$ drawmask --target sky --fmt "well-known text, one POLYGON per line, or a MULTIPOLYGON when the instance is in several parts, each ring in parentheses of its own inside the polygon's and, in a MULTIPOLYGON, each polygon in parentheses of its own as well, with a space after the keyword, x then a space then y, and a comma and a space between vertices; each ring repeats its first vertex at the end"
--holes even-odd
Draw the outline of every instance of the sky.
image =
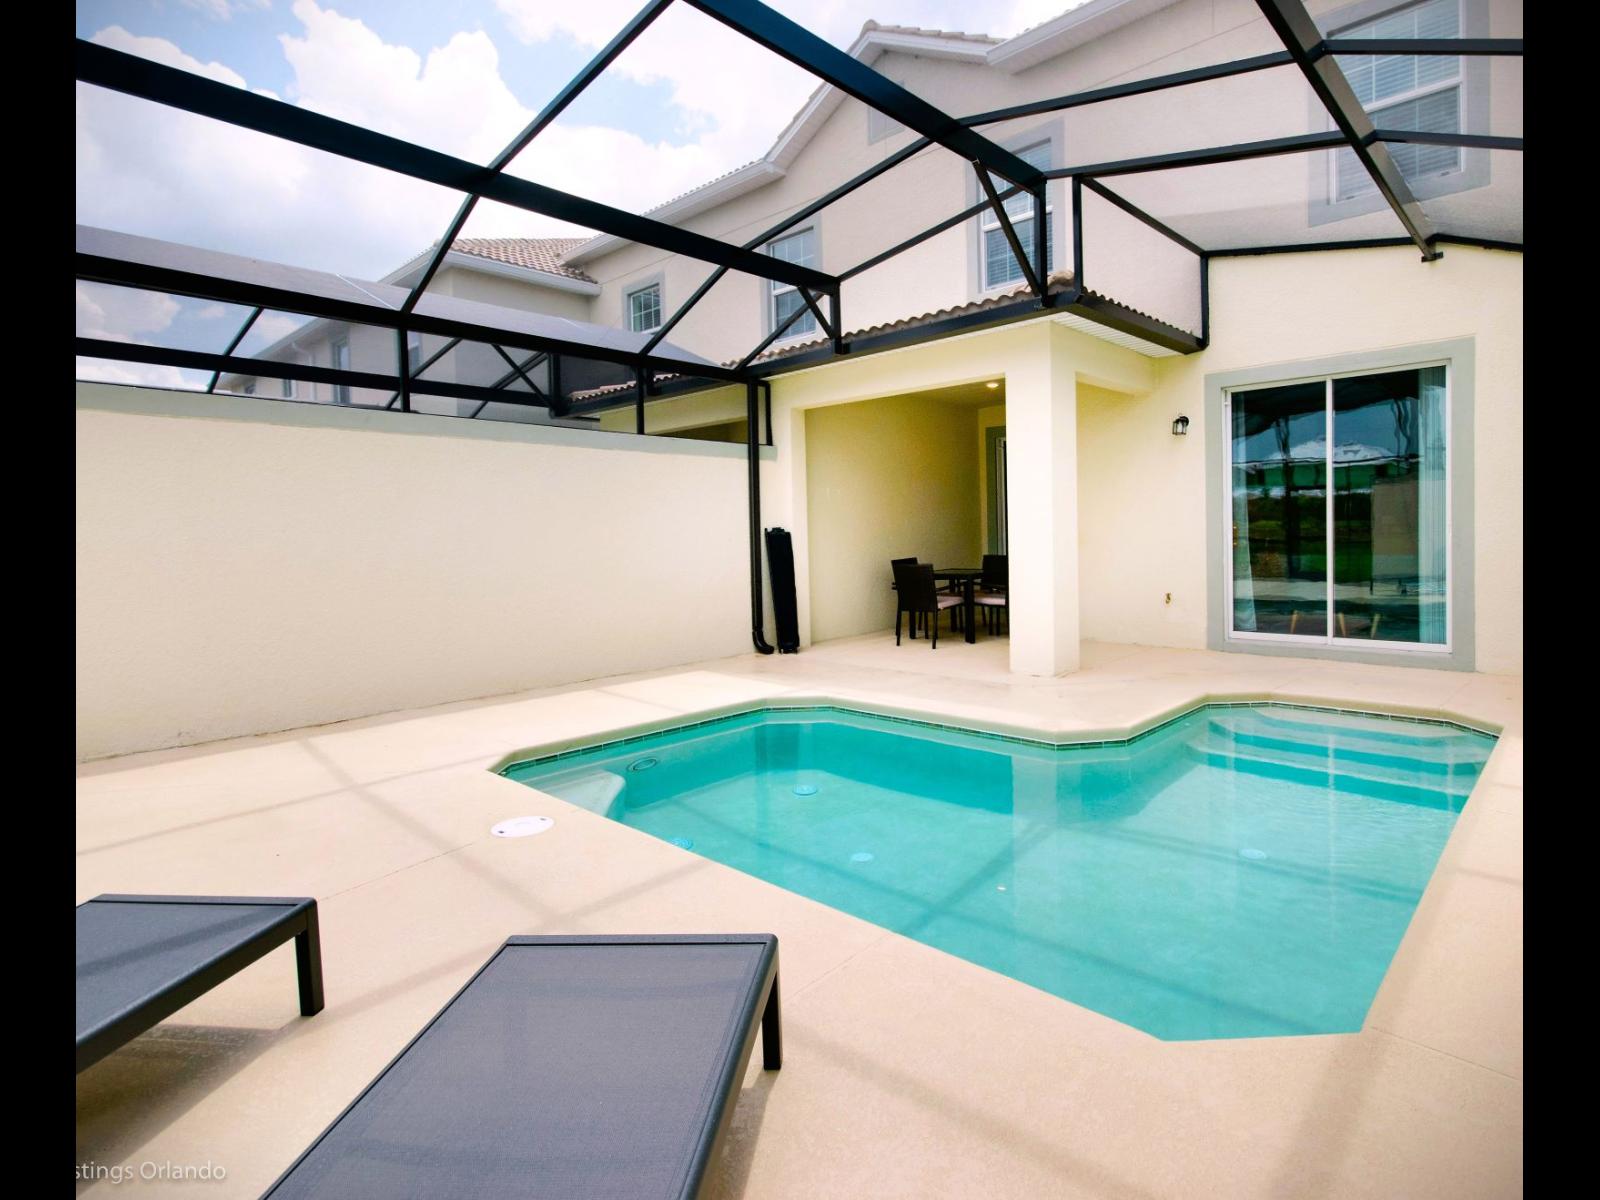
MULTIPOLYGON (((79 0, 77 36, 478 162, 489 162, 631 17, 644 0, 335 0, 79 0)), ((77 222, 361 278, 382 278, 436 242, 459 204, 459 194, 221 123, 77 83, 77 222)), ((763 155, 818 84, 813 77, 680 2, 675 3, 509 167, 514 174, 639 213, 763 155)), ((852 44, 867 21, 1008 37, 1074 7, 1075 0, 773 0, 773 7, 843 49, 852 44)), ((78 282, 76 331, 83 336, 223 352, 247 310, 78 282)), ((483 201, 461 237, 554 237, 590 233, 535 214, 483 201)), ((80 362, 80 378, 186 387, 203 386, 205 374, 159 366, 80 362)), ((289 314, 265 314, 252 327, 250 341, 271 341, 299 325, 289 314)))
MULTIPOLYGON (((631 16, 643 0, 470 0, 449 4, 391 0, 81 0, 77 8, 78 36, 476 161, 489 161, 631 16)), ((379 278, 427 247, 445 228, 460 197, 452 192, 80 83, 77 89, 77 221, 368 278, 379 278)), ((640 213, 764 154, 817 84, 814 78, 683 4, 674 4, 511 167, 512 173, 640 213)), ((1073 0, 1006 0, 980 5, 954 0, 778 0, 772 5, 842 48, 852 44, 865 20, 1008 36, 1074 6, 1073 0)), ((545 236, 586 234, 546 218, 483 202, 465 236, 545 236)))
MULTIPOLYGON (((79 0, 76 11, 77 36, 475 161, 491 160, 636 12, 644 0, 335 0, 79 0)), ((440 238, 459 202, 458 193, 81 83, 77 85, 76 222, 368 279, 383 278, 440 238)), ((817 86, 815 78, 683 4, 673 4, 509 167, 511 173, 639 213, 762 156, 817 86)), ((1071 0, 771 0, 772 6, 843 49, 854 43, 865 21, 1010 36, 1077 5, 1071 0)), ((247 310, 80 282, 77 291, 78 335, 222 352, 247 310)), ((586 236, 590 232, 502 205, 481 202, 462 236, 586 236)), ((167 386, 204 386, 204 374, 164 367, 100 363, 92 373, 79 376, 167 386)), ((271 312, 255 323, 250 340, 274 340, 300 322, 271 312)))

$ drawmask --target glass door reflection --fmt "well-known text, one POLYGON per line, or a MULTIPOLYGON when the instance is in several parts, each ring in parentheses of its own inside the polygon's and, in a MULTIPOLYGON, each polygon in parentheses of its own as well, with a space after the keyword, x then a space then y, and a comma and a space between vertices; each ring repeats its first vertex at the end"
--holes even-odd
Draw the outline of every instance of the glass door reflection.
POLYGON ((1236 392, 1231 396, 1233 608, 1233 629, 1241 632, 1325 637, 1327 630, 1327 382, 1323 381, 1236 392))

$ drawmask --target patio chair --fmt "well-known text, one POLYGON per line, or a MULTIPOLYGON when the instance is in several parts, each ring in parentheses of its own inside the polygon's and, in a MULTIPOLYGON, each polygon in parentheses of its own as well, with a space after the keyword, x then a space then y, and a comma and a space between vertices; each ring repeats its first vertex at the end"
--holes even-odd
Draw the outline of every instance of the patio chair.
MULTIPOLYGON (((902 567, 914 565, 919 561, 914 557, 891 559, 891 569, 894 589, 897 593, 897 614, 896 619, 898 628, 901 613, 905 611, 903 603, 899 598, 903 594, 900 589, 900 571, 902 567)), ((910 631, 912 637, 916 637, 917 629, 917 618, 914 614, 910 631)))
POLYGON ((990 632, 996 632, 996 622, 1008 621, 1008 556, 1001 554, 984 554, 982 562, 982 576, 974 600, 983 613, 986 629, 990 632))
POLYGON ((926 617, 929 621, 927 628, 931 631, 932 648, 937 649, 939 613, 963 604, 962 597, 938 592, 931 564, 901 564, 895 566, 896 577, 897 607, 895 630, 897 646, 901 644, 901 615, 909 613, 911 617, 910 637, 915 638, 919 619, 926 617))
POLYGON ((582 1199, 696 1197, 728 1127, 759 1025, 766 1070, 781 1067, 777 940, 771 933, 746 935, 512 936, 265 1193, 274 1199, 381 1200, 399 1196, 582 1199))
POLYGON ((289 939, 295 939, 301 1015, 312 1016, 324 1007, 316 901, 310 898, 217 897, 105 894, 76 907, 76 1071, 80 1072, 289 939))
MULTIPOLYGON (((899 566, 917 564, 919 560, 915 556, 890 560, 892 573, 899 566)), ((960 584, 952 581, 944 584, 939 590, 954 595, 960 595, 960 584)), ((916 614, 913 618, 911 636, 915 637, 921 628, 921 614, 916 614)), ((898 579, 896 575, 896 588, 898 591, 898 579)))

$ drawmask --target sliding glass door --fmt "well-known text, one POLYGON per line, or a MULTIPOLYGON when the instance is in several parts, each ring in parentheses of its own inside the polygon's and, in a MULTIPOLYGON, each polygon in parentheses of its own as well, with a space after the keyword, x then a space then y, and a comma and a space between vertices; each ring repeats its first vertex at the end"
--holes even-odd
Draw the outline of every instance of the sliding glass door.
POLYGON ((1232 636, 1444 649, 1449 645, 1447 590, 1449 529, 1446 460, 1446 370, 1439 366, 1328 378, 1231 392, 1227 402, 1231 540, 1228 570, 1232 636))

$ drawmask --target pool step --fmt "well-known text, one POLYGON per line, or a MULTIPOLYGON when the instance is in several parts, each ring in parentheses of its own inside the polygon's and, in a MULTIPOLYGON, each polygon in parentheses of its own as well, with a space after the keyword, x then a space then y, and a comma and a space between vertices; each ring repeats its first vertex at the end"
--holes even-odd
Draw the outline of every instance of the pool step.
POLYGON ((626 782, 620 775, 604 770, 588 769, 583 771, 553 777, 539 782, 539 789, 577 806, 602 816, 610 816, 613 807, 621 797, 626 787, 626 782))
POLYGON ((1367 723, 1314 723, 1243 710, 1225 710, 1208 718, 1207 728, 1209 736, 1249 752, 1286 754, 1320 762, 1378 770, 1391 769, 1409 774, 1476 777, 1492 748, 1492 743, 1449 730, 1412 736, 1405 732, 1381 728, 1383 719, 1356 719, 1367 723))
POLYGON ((1318 747, 1316 755, 1242 744, 1237 740, 1208 735, 1194 739, 1187 747, 1194 760, 1214 768, 1321 788, 1335 787, 1339 791, 1430 808, 1459 810, 1470 790, 1476 774, 1464 774, 1458 777, 1447 774, 1418 775, 1412 770, 1329 758, 1324 747, 1318 747))

